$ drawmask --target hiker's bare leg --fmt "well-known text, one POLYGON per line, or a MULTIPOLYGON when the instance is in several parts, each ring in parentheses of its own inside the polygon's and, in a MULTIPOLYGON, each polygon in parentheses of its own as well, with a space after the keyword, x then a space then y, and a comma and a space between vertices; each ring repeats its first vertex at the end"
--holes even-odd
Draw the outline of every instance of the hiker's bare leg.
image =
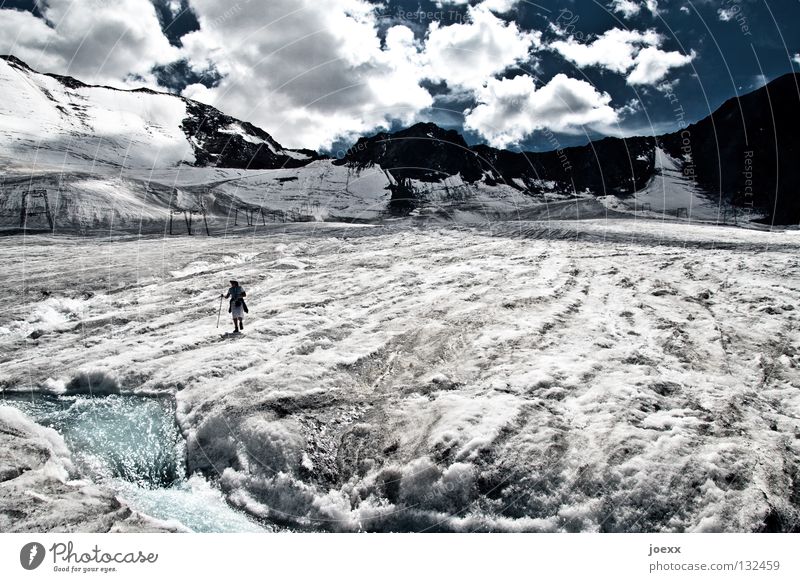
POLYGON ((239 326, 240 330, 243 330, 243 318, 238 318, 239 326))

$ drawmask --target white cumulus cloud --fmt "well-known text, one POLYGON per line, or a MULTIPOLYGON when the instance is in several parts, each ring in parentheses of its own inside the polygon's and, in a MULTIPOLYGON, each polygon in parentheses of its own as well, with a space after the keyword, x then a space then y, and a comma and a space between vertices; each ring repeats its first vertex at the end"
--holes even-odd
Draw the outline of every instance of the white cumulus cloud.
POLYGON ((550 43, 549 47, 580 67, 596 66, 621 74, 627 74, 627 82, 632 85, 641 84, 655 84, 666 76, 670 69, 688 64, 695 58, 696 54, 692 51, 688 56, 676 51, 664 51, 659 48, 663 39, 655 30, 640 31, 615 28, 607 31, 589 43, 583 43, 572 37, 550 43))
POLYGON ((610 105, 611 96, 604 92, 600 92, 586 81, 571 78, 559 73, 543 86, 537 89, 534 79, 528 75, 522 75, 509 79, 492 79, 477 94, 478 105, 467 113, 464 127, 476 131, 495 147, 505 147, 523 140, 535 131, 544 129, 561 133, 578 133, 586 126, 599 129, 617 123, 619 115, 610 105))
POLYGON ((490 10, 494 11, 498 13, 506 13, 510 11, 516 7, 520 0, 483 0, 482 5, 490 10))
POLYGON ((211 88, 195 85, 188 87, 183 94, 212 104, 233 115, 262 126, 283 144, 295 147, 328 147, 338 136, 354 136, 388 124, 392 118, 409 123, 420 110, 432 105, 432 96, 419 84, 423 74, 422 57, 411 30, 404 26, 396 26, 388 31, 384 47, 378 35, 374 5, 361 0, 276 0, 229 5, 213 0, 194 0, 193 5, 202 29, 184 36, 182 40, 192 66, 201 71, 212 63, 223 77, 218 86, 211 88))
POLYGON ((497 17, 483 3, 468 9, 468 22, 442 26, 435 22, 430 25, 425 44, 424 52, 428 67, 428 75, 431 79, 444 81, 451 87, 474 89, 480 88, 487 80, 516 64, 527 60, 532 50, 539 46, 541 33, 521 31, 514 22, 507 22, 497 17))
MULTIPOLYGON (((485 8, 500 13, 506 13, 515 8, 522 0, 484 0, 479 4, 485 8)), ((436 3, 437 7, 441 8, 449 5, 450 6, 465 5, 470 3, 469 0, 437 0, 436 3)))
POLYGON ((642 85, 640 84, 652 85, 663 79, 671 68, 683 66, 691 62, 696 55, 693 50, 688 56, 675 51, 671 52, 662 51, 654 47, 646 47, 639 52, 636 58, 634 67, 627 77, 627 82, 632 85, 642 85))
POLYGON ((178 49, 171 46, 163 33, 154 8, 150 0, 117 0, 113 2, 78 2, 71 0, 39 0, 38 5, 44 20, 28 12, 6 9, 0 9, 0 53, 15 55, 37 70, 74 76, 86 82, 123 86, 129 78, 133 78, 132 84, 142 86, 142 78, 146 84, 155 85, 155 80, 151 73, 153 66, 170 62, 178 58, 178 49))
POLYGON ((272 0, 268 2, 250 2, 230 7, 213 0, 194 0, 193 5, 202 28, 181 38, 192 67, 199 72, 213 65, 223 78, 213 89, 198 84, 185 88, 185 95, 211 104, 231 114, 266 128, 280 142, 291 147, 326 148, 339 137, 348 138, 389 126, 393 119, 407 124, 416 120, 421 111, 433 105, 433 98, 423 85, 423 81, 445 82, 450 92, 468 98, 508 68, 532 61, 531 53, 541 46, 541 33, 522 30, 516 24, 497 17, 495 13, 513 7, 517 0, 488 0, 467 8, 465 20, 448 25, 432 22, 422 39, 416 39, 410 28, 400 25, 390 28, 381 42, 375 6, 363 0, 272 0))
POLYGON ((626 30, 615 28, 607 31, 590 43, 585 44, 571 37, 566 40, 559 40, 551 43, 550 47, 580 67, 597 66, 619 73, 624 73, 634 66, 634 58, 643 46, 655 46, 659 44, 659 35, 654 31, 639 32, 634 30, 626 30))
POLYGON ((639 14, 643 8, 647 10, 654 16, 658 14, 658 0, 612 0, 610 7, 614 12, 622 14, 625 18, 630 18, 639 14))
MULTIPOLYGON (((501 79, 511 68, 537 68, 536 52, 549 47, 580 67, 595 66, 626 75, 629 84, 658 84, 672 68, 686 65, 696 55, 662 51, 660 36, 654 31, 610 29, 590 42, 570 36, 544 46, 541 32, 523 29, 512 19, 498 17, 520 5, 520 0, 440 0, 440 5, 465 5, 465 19, 455 22, 432 22, 420 37, 402 23, 383 31, 378 4, 365 0, 243 0, 229 4, 214 0, 191 0, 200 28, 181 37, 181 47, 172 46, 163 33, 151 0, 121 0, 113 1, 38 0, 43 19, 28 12, 0 8, 0 52, 14 54, 38 69, 72 75, 87 82, 115 85, 156 85, 152 67, 185 59, 197 74, 212 69, 221 77, 214 88, 196 83, 185 88, 183 95, 211 104, 231 115, 261 126, 288 147, 328 148, 339 138, 349 139, 397 123, 411 124, 435 103, 425 81, 443 82, 449 91, 438 98, 450 102, 473 99, 476 105, 466 111, 467 125, 496 145, 514 143, 540 128, 572 133, 584 126, 600 128, 617 122, 620 112, 610 106, 611 97, 586 83, 560 74, 538 88, 529 74, 501 79)), ((658 10, 655 0, 636 2, 615 1, 618 10, 658 10)), ((159 0, 174 13, 185 4, 176 0, 159 0)))

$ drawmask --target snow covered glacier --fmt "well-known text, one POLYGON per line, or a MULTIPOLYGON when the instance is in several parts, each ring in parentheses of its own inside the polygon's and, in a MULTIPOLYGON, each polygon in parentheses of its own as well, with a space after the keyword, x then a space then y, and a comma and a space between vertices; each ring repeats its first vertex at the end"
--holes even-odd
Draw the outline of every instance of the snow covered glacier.
MULTIPOLYGON (((563 169, 551 152, 525 156, 479 146, 469 150, 462 137, 427 123, 359 140, 342 161, 280 146, 264 131, 197 102, 162 93, 90 86, 72 78, 39 74, 11 56, 0 59, 0 227, 0 259, 6 270, 0 312, 0 530, 43 531, 798 531, 800 527, 800 338, 797 331, 799 231, 753 224, 770 213, 733 208, 734 184, 715 198, 687 175, 674 138, 609 140, 570 150, 576 160, 590 160, 569 189, 557 180, 563 169), (218 329, 219 294, 234 277, 248 290, 250 309, 243 336, 231 336, 225 312, 218 329), (47 193, 53 220, 20 214, 43 190, 47 193), (184 211, 207 212, 210 238, 202 226, 187 238, 184 211), (400 214, 391 206, 408 191, 415 199, 400 214), (166 236, 174 213, 176 236, 166 236)), ((796 210, 791 204, 776 216, 789 225, 796 210)))
POLYGON ((186 474, 209 479, 233 506, 270 528, 338 531, 791 531, 800 528, 800 339, 798 332, 799 231, 773 232, 639 220, 521 221, 468 226, 409 223, 358 226, 327 223, 268 225, 249 235, 157 238, 5 237, 0 240, 0 259, 11 272, 0 298, 1 385, 5 399, 20 393, 165 395, 175 399, 175 418, 185 440, 186 474), (219 294, 233 276, 248 290, 250 311, 242 337, 228 336, 225 312, 217 329, 219 294))

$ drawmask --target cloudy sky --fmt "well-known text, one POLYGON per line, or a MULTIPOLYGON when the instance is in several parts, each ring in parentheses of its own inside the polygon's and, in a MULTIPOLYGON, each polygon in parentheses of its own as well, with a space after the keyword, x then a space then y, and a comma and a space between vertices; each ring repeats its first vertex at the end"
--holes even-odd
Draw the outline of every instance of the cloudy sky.
POLYGON ((555 1, 495 0, 121 0, 0 0, 0 54, 14 54, 39 71, 71 75, 87 82, 123 87, 150 86, 209 103, 232 115, 261 126, 286 146, 338 151, 360 135, 428 120, 461 131, 470 143, 485 143, 512 149, 548 150, 608 135, 650 135, 668 132, 706 115, 726 99, 749 91, 780 75, 800 68, 800 37, 793 28, 800 20, 800 2, 793 0, 594 0, 555 1))

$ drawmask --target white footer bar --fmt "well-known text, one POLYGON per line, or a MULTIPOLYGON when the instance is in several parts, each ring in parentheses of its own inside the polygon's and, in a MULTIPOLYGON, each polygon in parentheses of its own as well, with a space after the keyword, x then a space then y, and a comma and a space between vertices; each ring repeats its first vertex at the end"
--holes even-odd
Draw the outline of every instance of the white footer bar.
POLYGON ((718 580, 800 580, 799 536, 789 534, 331 534, 0 534, 0 580, 107 580, 112 581, 213 580, 316 580, 322 582, 351 581, 434 580, 480 581, 505 580, 599 580, 630 581, 696 580, 704 582, 718 580))

